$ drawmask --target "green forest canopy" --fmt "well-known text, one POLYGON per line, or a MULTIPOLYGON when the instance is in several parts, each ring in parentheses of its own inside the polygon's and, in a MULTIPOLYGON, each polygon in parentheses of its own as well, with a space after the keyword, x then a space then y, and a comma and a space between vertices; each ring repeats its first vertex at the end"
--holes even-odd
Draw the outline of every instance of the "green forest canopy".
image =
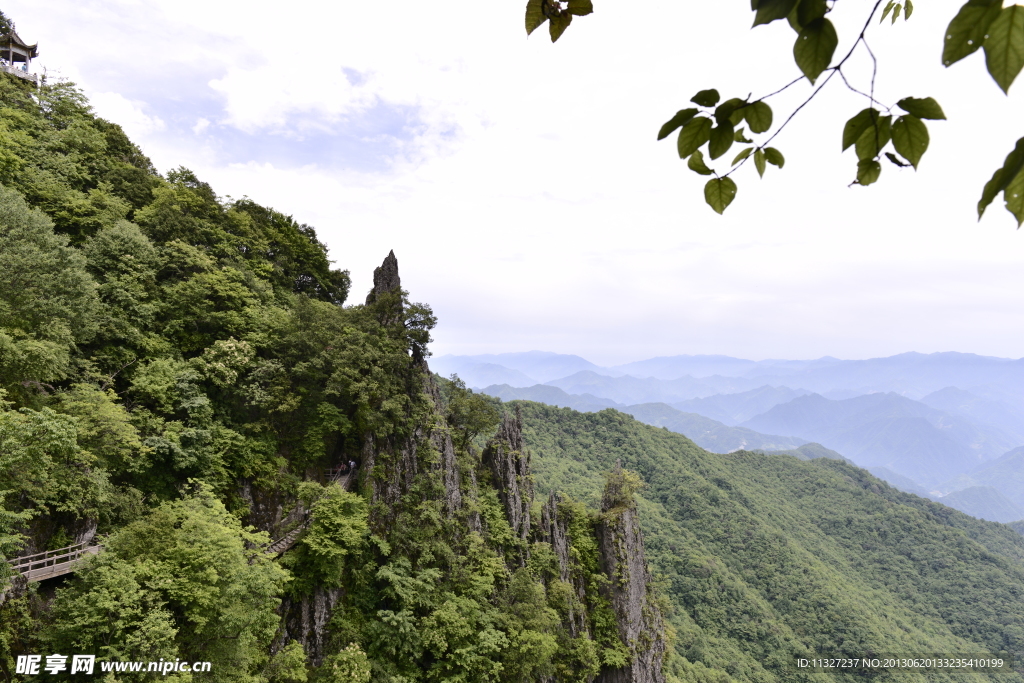
MULTIPOLYGON (((534 545, 530 564, 511 570, 505 558, 524 556, 478 453, 500 410, 454 380, 429 398, 415 360, 425 355, 434 316, 400 294, 348 307, 348 272, 333 268, 313 229, 250 200, 224 201, 186 168, 160 175, 117 125, 95 118, 82 94, 68 83, 49 84, 35 94, 23 81, 2 75, 0 90, 0 554, 62 547, 99 529, 108 548, 54 596, 34 587, 0 606, 0 672, 10 680, 15 654, 90 648, 108 658, 184 658, 213 661, 218 680, 281 681, 585 680, 626 655, 599 589, 576 595, 554 578, 551 555, 534 545), (311 482, 325 468, 363 455, 367 445, 399 458, 395 445, 437 424, 438 401, 450 428, 467 493, 478 478, 480 497, 464 513, 481 519, 482 534, 465 534, 470 517, 444 517, 436 449, 425 446, 414 455, 424 468, 394 509, 386 510, 367 497, 311 482), (277 562, 257 551, 277 524, 264 516, 277 497, 306 505, 315 518, 302 543, 277 562), (309 600, 338 594, 315 662, 297 640, 273 641, 309 600), (592 637, 570 637, 562 626, 566 615, 584 609, 592 637)), ((600 585, 595 556, 596 503, 605 476, 618 459, 647 483, 640 502, 650 561, 660 576, 676 633, 669 680, 693 682, 813 680, 791 668, 799 654, 1020 652, 1023 635, 1024 540, 1013 531, 897 491, 847 463, 745 453, 707 454, 682 436, 646 426, 613 410, 587 415, 526 403, 522 406, 538 492, 562 491, 580 585, 600 585)), ((979 680, 955 674, 893 673, 887 680, 979 680)))

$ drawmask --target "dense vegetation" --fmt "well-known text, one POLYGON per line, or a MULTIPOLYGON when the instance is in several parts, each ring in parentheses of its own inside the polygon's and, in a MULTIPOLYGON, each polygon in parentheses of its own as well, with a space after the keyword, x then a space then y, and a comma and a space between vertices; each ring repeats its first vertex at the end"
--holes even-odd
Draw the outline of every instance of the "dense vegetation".
MULTIPOLYGON (((411 303, 397 282, 376 286, 365 304, 347 305, 349 273, 333 268, 311 227, 248 200, 224 201, 186 168, 161 176, 118 126, 93 116, 85 99, 70 83, 49 84, 39 90, 0 74, 0 560, 101 537, 104 550, 64 580, 27 584, 0 561, 0 680, 15 680, 15 658, 21 654, 92 653, 107 661, 209 661, 211 674, 171 673, 166 679, 280 683, 308 681, 591 681, 601 669, 626 666, 635 653, 620 635, 595 535, 610 518, 565 498, 553 507, 567 532, 569 554, 560 561, 540 534, 512 531, 507 498, 477 443, 499 423, 500 411, 456 381, 436 383, 423 363, 434 317, 428 307, 411 303), (353 460, 363 466, 353 492, 329 483, 324 471, 353 460), (278 559, 264 548, 305 518, 312 519, 297 545, 278 559)), ((104 681, 151 680, 152 674, 120 672, 104 681)), ((505 445, 504 456, 529 463, 505 445)), ((533 493, 519 501, 530 511, 533 493)))
MULTIPOLYGON (((25 585, 0 562, 0 678, 11 681, 19 653, 94 653, 107 660, 203 660, 214 665, 206 680, 250 682, 586 681, 627 664, 650 638, 625 639, 614 595, 630 578, 602 567, 602 535, 633 513, 631 493, 646 481, 639 507, 652 563, 661 576, 663 594, 641 604, 645 620, 670 602, 676 638, 664 665, 675 679, 694 683, 801 680, 790 661, 801 654, 1016 651, 1024 644, 1024 540, 1005 527, 981 522, 893 489, 847 463, 745 453, 713 456, 680 436, 609 410, 591 415, 522 403, 529 455, 506 440, 486 440, 508 407, 485 400, 459 382, 430 379, 424 362, 434 315, 397 288, 375 287, 365 304, 347 305, 349 274, 333 268, 313 229, 249 200, 224 201, 186 168, 161 176, 116 125, 96 118, 72 84, 51 84, 36 92, 17 79, 0 74, 0 554, 7 559, 100 536, 105 549, 66 579, 25 585), (264 548, 308 514, 311 522, 298 544, 279 558, 264 548), (362 466, 353 492, 328 483, 323 470, 353 460, 362 466), (516 497, 500 475, 499 456, 518 469, 516 497), (551 532, 563 528, 562 556, 551 532)), ((144 674, 107 674, 106 681, 151 680, 144 674)), ((175 673, 167 681, 205 680, 200 674, 175 673)))
MULTIPOLYGON (((525 440, 533 450, 539 489, 560 489, 585 499, 599 486, 601 474, 618 459, 648 483, 641 502, 650 562, 662 576, 673 607, 681 678, 689 680, 783 681, 800 679, 791 667, 792 656, 810 652, 840 655, 1021 651, 1024 641, 1024 540, 1007 526, 976 520, 956 511, 890 487, 863 470, 833 458, 804 461, 789 456, 742 452, 721 455, 703 451, 683 436, 643 424, 613 409, 591 414, 523 402, 525 440)), ((905 674, 899 680, 979 680, 973 675, 905 674)))

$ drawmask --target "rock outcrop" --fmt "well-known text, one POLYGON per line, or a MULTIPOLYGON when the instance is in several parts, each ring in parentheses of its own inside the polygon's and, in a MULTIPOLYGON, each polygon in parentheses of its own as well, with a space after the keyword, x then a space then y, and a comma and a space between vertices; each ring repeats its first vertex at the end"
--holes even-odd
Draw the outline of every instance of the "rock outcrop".
POLYGON ((500 498, 505 508, 508 519, 513 531, 521 540, 526 541, 530 534, 530 509, 534 494, 532 477, 530 471, 530 456, 523 443, 521 411, 517 407, 514 413, 505 415, 495 436, 489 442, 483 452, 483 462, 490 468, 500 498))
POLYGON ((319 666, 323 660, 329 635, 329 623, 333 609, 342 595, 342 589, 316 587, 310 595, 306 595, 299 599, 283 598, 281 606, 282 624, 271 650, 275 653, 292 639, 302 644, 304 651, 312 664, 319 666))
POLYGON ((632 492, 627 490, 627 478, 618 462, 607 483, 602 504, 602 519, 597 532, 604 570, 610 580, 606 588, 609 599, 616 614, 619 634, 631 653, 631 661, 626 667, 602 671, 595 683, 666 683, 662 665, 667 651, 665 619, 652 593, 652 577, 647 565, 642 532, 632 492))
MULTIPOLYGON (((550 545, 558 563, 560 580, 571 585, 578 601, 578 605, 586 605, 586 585, 580 576, 572 571, 572 559, 570 549, 570 541, 566 521, 559 511, 559 505, 563 500, 556 492, 552 492, 541 510, 540 523, 534 534, 538 540, 550 545)), ((565 625, 571 637, 576 638, 590 633, 585 610, 576 608, 571 602, 568 606, 569 612, 565 620, 565 625)))
POLYGON ((383 294, 401 290, 401 282, 398 269, 397 259, 392 249, 380 267, 375 268, 373 276, 373 287, 368 294, 366 301, 367 304, 375 303, 383 294))
MULTIPOLYGON (((460 488, 460 473, 450 432, 441 413, 441 401, 439 389, 429 370, 425 359, 414 350, 414 366, 423 372, 422 391, 433 404, 434 414, 430 424, 417 426, 409 437, 379 439, 368 433, 364 437, 361 457, 365 477, 369 477, 373 503, 383 503, 385 509, 393 509, 403 494, 407 492, 421 470, 420 455, 422 446, 428 444, 438 455, 433 465, 443 481, 446 511, 450 518, 462 507, 462 496, 460 488)), ((380 313, 384 324, 398 323, 402 316, 401 282, 397 260, 392 249, 379 267, 374 270, 373 286, 366 299, 367 305, 385 305, 380 313)))

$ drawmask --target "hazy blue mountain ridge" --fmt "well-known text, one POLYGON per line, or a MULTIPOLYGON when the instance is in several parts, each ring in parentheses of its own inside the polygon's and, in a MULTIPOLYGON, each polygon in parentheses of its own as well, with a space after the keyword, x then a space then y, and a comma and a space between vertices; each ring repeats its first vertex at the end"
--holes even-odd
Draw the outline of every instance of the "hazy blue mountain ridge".
POLYGON ((766 365, 763 372, 759 369, 748 372, 745 376, 762 378, 762 383, 798 386, 820 393, 838 389, 854 389, 864 393, 893 391, 913 398, 920 398, 949 386, 970 390, 974 387, 997 387, 1004 393, 1024 398, 1024 359, 1007 359, 952 352, 927 354, 910 352, 889 357, 863 360, 845 360, 784 372, 766 365))
POLYGON ((484 363, 468 361, 460 359, 446 362, 442 359, 432 360, 432 364, 439 375, 449 379, 455 373, 470 387, 476 388, 493 384, 508 384, 514 386, 528 386, 539 383, 535 379, 519 371, 494 363, 484 363))
POLYGON ((717 420, 725 424, 735 426, 764 412, 777 405, 788 402, 800 396, 806 395, 811 392, 800 389, 791 389, 787 387, 775 387, 766 385, 745 392, 722 394, 676 402, 671 405, 684 412, 694 412, 717 420))
POLYGON ((866 468, 875 476, 885 481, 894 487, 907 493, 911 493, 926 498, 936 499, 939 497, 931 493, 923 486, 909 478, 899 474, 885 467, 866 468))
POLYGON ((517 388, 506 385, 494 385, 485 388, 480 392, 506 401, 515 400, 527 400, 557 407, 566 407, 582 412, 598 412, 607 408, 614 408, 652 426, 663 427, 686 436, 702 447, 713 452, 725 453, 743 449, 784 450, 797 448, 806 443, 806 439, 796 437, 762 434, 746 428, 729 426, 702 415, 680 411, 664 403, 650 403, 624 406, 589 394, 568 394, 559 388, 548 385, 537 385, 525 388, 517 388))
POLYGON ((953 492, 943 497, 934 498, 936 501, 959 510, 977 518, 996 522, 1007 523, 1024 519, 1024 510, 996 489, 989 486, 974 486, 953 492))
MULTIPOLYGON (((888 357, 862 360, 844 360, 828 357, 811 360, 751 360, 712 355, 659 357, 611 367, 601 367, 579 356, 535 351, 522 353, 490 354, 467 356, 447 355, 433 359, 439 373, 444 375, 484 364, 501 366, 524 375, 533 382, 509 373, 507 382, 491 382, 475 385, 526 382, 523 386, 539 383, 554 383, 572 393, 582 393, 564 385, 571 376, 584 370, 605 377, 629 376, 635 380, 651 379, 669 381, 687 378, 694 385, 675 400, 684 400, 721 393, 743 392, 765 385, 796 387, 837 398, 860 394, 893 391, 917 400, 950 387, 956 387, 982 398, 1014 404, 1024 400, 1024 359, 1008 359, 953 352, 925 354, 911 352, 888 357)), ((665 400, 662 395, 634 396, 625 402, 665 400)), ((612 383, 608 390, 617 391, 622 388, 612 383)), ((604 395, 620 402, 622 397, 604 395)))
POLYGON ((864 467, 884 467, 927 486, 935 486, 946 480, 971 470, 983 461, 993 459, 1016 445, 1012 437, 995 428, 970 422, 893 393, 868 395, 833 402, 817 394, 800 397, 744 422, 741 426, 767 433, 800 434, 842 453, 864 467))
POLYGON ((986 465, 1024 442, 1024 361, 958 353, 907 353, 889 357, 851 361, 827 357, 811 360, 751 360, 719 355, 685 355, 660 357, 604 368, 575 355, 531 353, 441 357, 434 365, 444 375, 456 370, 469 384, 506 400, 527 399, 592 413, 610 406, 634 415, 642 421, 685 434, 707 449, 726 453, 740 448, 791 449, 811 439, 872 471, 903 490, 933 497, 976 486, 990 486, 1024 510, 1024 461, 1011 458, 986 472, 986 465), (749 433, 728 431, 732 426, 753 430, 749 433))
POLYGON ((720 394, 738 393, 755 389, 763 384, 749 379, 725 377, 717 375, 698 379, 687 376, 669 380, 650 378, 639 378, 627 375, 615 377, 604 376, 593 371, 582 371, 566 377, 546 382, 573 394, 589 393, 611 399, 624 404, 634 404, 648 402, 663 402, 670 403, 720 394))
POLYGON ((947 494, 970 487, 981 486, 991 487, 1005 496, 1015 505, 1024 511, 1024 445, 1009 451, 996 460, 982 464, 973 471, 961 475, 939 486, 938 490, 947 494))
POLYGON ((474 385, 464 378, 458 368, 463 368, 465 372, 481 364, 501 366, 526 377, 528 384, 512 386, 530 386, 567 376, 584 370, 593 371, 609 372, 607 368, 602 368, 579 356, 538 351, 518 353, 486 354, 467 356, 461 356, 449 354, 431 359, 432 369, 442 375, 459 372, 460 376, 472 386, 486 386, 490 384, 505 382, 490 382, 474 385))
POLYGON ((1024 444, 1024 404, 982 396, 957 387, 949 386, 928 395, 920 399, 922 403, 954 415, 979 423, 989 424, 999 428, 1016 439, 1018 443, 1024 444))
POLYGON ((842 461, 852 465, 856 465, 852 461, 846 458, 839 453, 814 442, 809 442, 795 449, 779 450, 765 450, 760 452, 771 455, 790 455, 801 460, 811 460, 819 458, 827 458, 842 461))
POLYGON ((506 384, 488 386, 480 390, 481 393, 498 398, 504 401, 521 400, 528 400, 553 406, 571 408, 580 412, 596 412, 609 408, 624 409, 622 405, 608 399, 601 398, 588 394, 569 394, 557 387, 548 385, 538 384, 528 387, 513 387, 506 384))
POLYGON ((698 414, 682 412, 664 403, 647 403, 628 406, 618 409, 649 425, 666 428, 671 431, 685 435, 704 449, 717 453, 728 453, 739 450, 764 450, 779 451, 797 448, 808 442, 805 438, 760 433, 751 429, 729 426, 698 414))

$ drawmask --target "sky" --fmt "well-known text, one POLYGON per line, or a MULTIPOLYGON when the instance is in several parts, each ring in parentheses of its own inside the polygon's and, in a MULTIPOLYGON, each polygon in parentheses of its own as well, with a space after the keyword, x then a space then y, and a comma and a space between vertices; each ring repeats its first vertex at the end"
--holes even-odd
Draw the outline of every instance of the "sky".
MULTIPOLYGON (((1024 131, 1024 82, 1004 95, 986 73, 980 52, 946 70, 940 63, 943 30, 960 3, 943 0, 918 4, 911 21, 874 26, 867 35, 878 62, 875 97, 888 106, 905 96, 935 96, 949 120, 930 122, 931 144, 917 172, 886 165, 877 185, 856 187, 854 151, 840 152, 842 124, 867 103, 835 78, 773 142, 787 162, 759 179, 751 163, 737 171, 737 200, 719 217, 703 201, 703 183, 676 155, 674 140, 656 141, 657 130, 700 89, 715 87, 726 97, 764 96, 799 76, 790 53, 795 35, 783 21, 749 30, 752 16, 746 1, 617 3, 595 0, 595 14, 577 19, 555 45, 542 29, 526 37, 522 2, 442 3, 415 1, 270 3, 261 0, 4 0, 22 38, 39 44, 38 70, 79 83, 99 115, 122 125, 162 172, 186 165, 224 197, 247 196, 314 226, 337 265, 353 275, 352 301, 360 301, 372 284, 372 271, 393 248, 411 299, 431 304, 439 319, 432 347, 435 355, 541 350, 578 354, 604 366, 674 354, 721 354, 750 358, 867 358, 906 352, 959 351, 1014 358, 1024 357, 1024 235, 997 199, 979 223, 975 209, 981 189, 1024 131)), ((844 55, 862 26, 871 3, 840 3, 833 13, 844 55)), ((813 92, 806 79, 769 100, 779 123, 813 92)), ((870 89, 871 59, 861 50, 843 69, 853 87, 870 89)), ((725 168, 737 146, 715 168, 725 168)))

